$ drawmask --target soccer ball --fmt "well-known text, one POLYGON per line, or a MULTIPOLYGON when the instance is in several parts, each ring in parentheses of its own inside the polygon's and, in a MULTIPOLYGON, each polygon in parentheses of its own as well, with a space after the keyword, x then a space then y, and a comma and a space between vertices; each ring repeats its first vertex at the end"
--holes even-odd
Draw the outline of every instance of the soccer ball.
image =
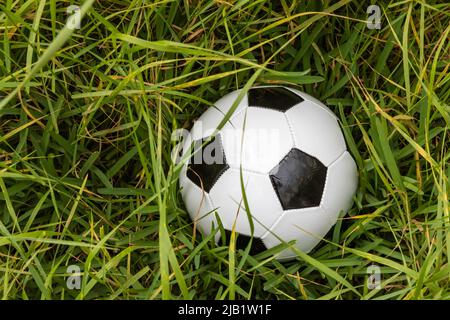
POLYGON ((237 235, 235 247, 245 249, 252 238, 251 253, 255 254, 278 245, 284 246, 275 257, 281 261, 297 257, 296 248, 307 253, 315 247, 337 221, 339 214, 350 209, 357 186, 357 170, 354 160, 347 150, 344 138, 334 113, 318 100, 300 91, 282 86, 262 86, 249 89, 220 131, 216 129, 239 96, 240 90, 228 94, 216 102, 213 107, 208 108, 194 124, 188 137, 184 142, 182 151, 185 161, 179 178, 183 200, 196 228, 206 235, 215 232, 216 243, 229 238, 233 230, 237 235))

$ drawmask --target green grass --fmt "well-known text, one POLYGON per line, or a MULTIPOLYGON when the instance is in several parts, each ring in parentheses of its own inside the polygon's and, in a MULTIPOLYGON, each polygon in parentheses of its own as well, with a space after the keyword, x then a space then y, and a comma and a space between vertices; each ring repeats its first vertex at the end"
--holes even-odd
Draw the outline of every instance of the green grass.
POLYGON ((2 1, 0 5, 0 294, 3 299, 227 299, 450 299, 450 212, 449 208, 450 172, 450 5, 440 1, 376 1, 382 8, 381 30, 367 29, 366 1, 245 1, 168 1, 83 1, 81 30, 65 28, 69 1, 41 0, 2 1), (187 128, 215 100, 236 88, 276 82, 301 89, 324 101, 340 117, 348 147, 357 162, 360 180, 353 209, 335 225, 322 243, 308 255, 300 252, 297 260, 282 264, 271 258, 270 252, 249 257, 248 252, 214 244, 213 239, 196 233, 180 198, 177 177, 179 168, 170 163, 171 133, 178 128, 187 128), (367 290, 367 267, 374 262, 382 271, 382 290, 367 290), (78 265, 81 270, 81 290, 67 288, 68 265, 78 265))

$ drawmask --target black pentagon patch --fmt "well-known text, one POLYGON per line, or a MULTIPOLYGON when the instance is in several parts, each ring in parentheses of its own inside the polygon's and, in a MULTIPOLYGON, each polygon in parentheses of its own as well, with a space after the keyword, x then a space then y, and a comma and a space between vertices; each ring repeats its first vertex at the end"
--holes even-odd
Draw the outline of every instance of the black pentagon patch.
POLYGON ((269 174, 273 186, 284 210, 306 208, 319 206, 321 201, 328 169, 317 159, 295 148, 293 148, 269 174))
POLYGON ((218 135, 202 146, 202 145, 207 139, 195 141, 194 146, 194 150, 197 150, 190 158, 187 168, 187 177, 199 187, 208 192, 209 192, 218 179, 229 167, 226 161, 224 152, 219 135, 218 135))
POLYGON ((260 88, 253 88, 248 91, 248 105, 251 107, 258 107, 267 108, 282 112, 285 112, 292 107, 300 102, 304 101, 301 97, 289 90, 285 88, 281 87, 264 87, 260 88))
MULTIPOLYGON (((252 243, 250 248, 250 252, 248 252, 252 255, 255 255, 264 251, 268 249, 267 248, 261 239, 257 237, 253 237, 252 243)), ((236 233, 236 240, 235 245, 236 249, 240 249, 245 250, 249 243, 251 239, 251 237, 243 234, 236 233)), ((225 232, 226 243, 224 244, 222 240, 222 238, 219 244, 222 245, 228 245, 230 241, 232 232, 228 230, 224 230, 225 232)))

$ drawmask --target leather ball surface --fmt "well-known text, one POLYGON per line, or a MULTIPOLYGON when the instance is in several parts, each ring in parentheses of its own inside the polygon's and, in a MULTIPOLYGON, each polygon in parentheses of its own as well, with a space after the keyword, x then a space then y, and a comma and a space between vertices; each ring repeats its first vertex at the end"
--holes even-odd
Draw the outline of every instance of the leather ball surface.
POLYGON ((251 88, 237 106, 223 127, 218 132, 216 129, 237 99, 240 90, 227 94, 204 112, 194 124, 189 136, 184 142, 182 153, 186 160, 179 177, 182 196, 187 209, 198 230, 206 235, 215 232, 216 243, 229 237, 233 229, 237 234, 236 247, 245 249, 251 239, 251 253, 254 254, 279 245, 285 248, 277 253, 276 259, 285 260, 296 257, 296 248, 306 253, 312 250, 335 224, 340 214, 350 209, 358 181, 356 164, 346 148, 344 137, 335 114, 317 99, 297 90, 281 86, 264 86, 251 88), (245 199, 250 210, 246 210, 245 199))

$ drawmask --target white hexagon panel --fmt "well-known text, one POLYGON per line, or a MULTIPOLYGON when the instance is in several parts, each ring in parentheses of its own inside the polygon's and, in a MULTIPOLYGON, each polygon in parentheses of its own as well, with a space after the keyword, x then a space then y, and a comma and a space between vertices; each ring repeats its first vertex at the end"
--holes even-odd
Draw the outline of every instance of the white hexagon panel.
POLYGON ((221 133, 226 157, 230 166, 234 168, 240 168, 241 164, 244 170, 254 171, 260 173, 268 173, 279 161, 294 145, 287 123, 283 113, 271 109, 252 107, 250 106, 231 120, 236 128, 231 129, 228 127, 221 133))
POLYGON ((326 167, 334 161, 346 150, 346 146, 344 138, 336 117, 331 115, 331 111, 327 110, 325 106, 320 106, 307 100, 297 105, 286 112, 287 119, 292 130, 296 147, 321 161, 326 167))
POLYGON ((326 211, 332 219, 336 220, 338 218, 340 211, 347 212, 351 207, 353 194, 356 192, 358 179, 356 163, 349 153, 346 150, 339 158, 328 167, 327 173, 327 177, 322 198, 321 205, 326 211))
POLYGON ((301 250, 303 252, 308 252, 317 245, 331 228, 335 224, 336 220, 331 219, 325 210, 320 207, 314 207, 310 208, 296 209, 285 212, 276 224, 272 227, 271 232, 261 239, 267 248, 274 247, 280 244, 292 242, 291 246, 281 252, 276 258, 280 260, 286 260, 297 256, 294 248, 301 250))
MULTIPOLYGON (((198 230, 206 234, 210 234, 212 229, 213 228, 217 227, 217 223, 215 219, 215 212, 208 193, 203 190, 194 182, 187 177, 185 167, 180 174, 180 185, 182 185, 181 194, 186 205, 186 209, 190 214, 191 218, 196 225, 198 230)), ((220 235, 218 233, 215 238, 218 239, 220 235)))
MULTIPOLYGON (((233 104, 237 99, 239 94, 240 94, 241 90, 237 90, 227 94, 221 98, 215 103, 214 104, 214 108, 218 109, 221 113, 225 116, 231 108, 233 104)), ((233 113, 233 115, 236 115, 248 107, 248 101, 247 96, 244 96, 236 108, 233 113)))
MULTIPOLYGON (((232 230, 234 224, 239 227, 239 233, 243 235, 251 236, 251 230, 249 218, 245 207, 239 170, 231 168, 223 173, 216 183, 209 192, 212 204, 221 218, 221 222, 226 230, 232 230)), ((243 171, 243 184, 246 198, 248 203, 254 229, 254 237, 261 237, 269 231, 271 227, 281 215, 283 211, 277 196, 273 191, 273 187, 268 175, 257 174, 251 172, 243 171)))

